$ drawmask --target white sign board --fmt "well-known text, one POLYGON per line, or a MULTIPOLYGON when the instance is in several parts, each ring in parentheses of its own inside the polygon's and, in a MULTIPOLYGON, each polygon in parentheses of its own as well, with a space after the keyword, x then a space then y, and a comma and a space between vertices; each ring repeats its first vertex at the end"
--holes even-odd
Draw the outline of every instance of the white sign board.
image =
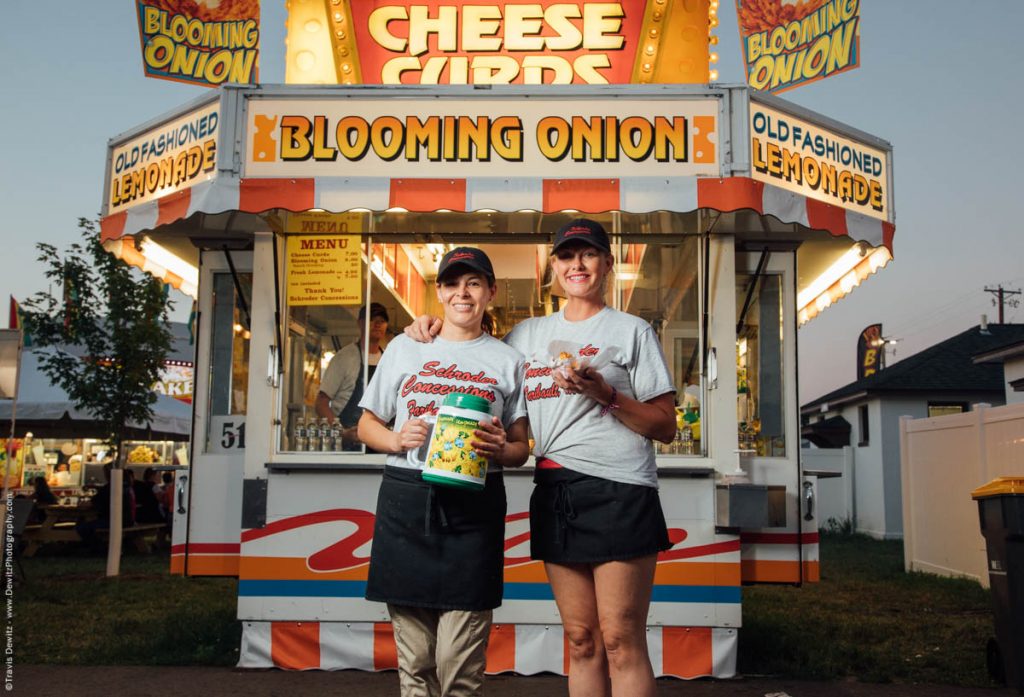
POLYGON ((216 146, 220 111, 219 102, 214 102, 146 132, 112 149, 110 153, 107 210, 105 215, 112 215, 126 209, 193 186, 214 177, 216 166, 216 146))
POLYGON ((502 99, 465 101, 396 99, 340 100, 253 99, 249 103, 243 177, 312 177, 341 176, 380 177, 441 178, 482 176, 596 178, 718 175, 719 171, 718 123, 719 103, 716 99, 502 99))
POLYGON ((888 158, 887 153, 791 115, 771 108, 752 100, 750 105, 751 177, 809 198, 850 210, 878 219, 891 221, 888 158))

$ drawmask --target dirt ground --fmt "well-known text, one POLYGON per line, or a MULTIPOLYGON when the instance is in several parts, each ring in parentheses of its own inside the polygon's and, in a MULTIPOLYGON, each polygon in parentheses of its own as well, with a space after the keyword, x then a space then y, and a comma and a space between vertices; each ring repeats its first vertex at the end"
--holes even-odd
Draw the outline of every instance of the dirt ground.
MULTIPOLYGON (((395 697, 399 694, 397 672, 371 673, 356 671, 322 672, 289 672, 274 670, 258 671, 208 667, 130 667, 16 666, 13 675, 13 693, 43 697, 107 697, 111 695, 130 697, 179 697, 183 694, 198 694, 216 697, 293 697, 336 695, 342 697, 395 697)), ((658 681, 658 694, 692 697, 1012 697, 1018 691, 1007 689, 986 689, 928 685, 885 685, 850 682, 824 683, 765 678, 743 678, 732 680, 709 680, 687 681, 663 679, 658 681)), ((485 690, 487 697, 553 697, 567 694, 566 678, 559 676, 501 676, 488 676, 485 690)))

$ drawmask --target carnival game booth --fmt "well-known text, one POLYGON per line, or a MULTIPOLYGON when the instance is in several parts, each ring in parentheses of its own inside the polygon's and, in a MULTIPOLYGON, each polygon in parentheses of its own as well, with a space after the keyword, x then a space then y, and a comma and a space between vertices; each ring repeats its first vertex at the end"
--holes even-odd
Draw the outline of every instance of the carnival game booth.
MULTIPOLYGON (((583 213, 601 221, 613 236, 617 264, 608 303, 652 322, 676 382, 680 432, 674 444, 658 446, 660 493, 674 546, 659 557, 647 634, 656 675, 733 676, 744 584, 818 581, 816 477, 800 469, 796 329, 892 258, 891 149, 887 143, 815 113, 741 87, 610 85, 561 87, 227 87, 110 141, 102 236, 109 249, 143 250, 152 241, 198 269, 200 311, 190 478, 174 527, 172 570, 183 574, 238 576, 238 615, 244 626, 240 666, 376 670, 396 667, 386 608, 363 599, 383 455, 346 450, 333 433, 321 432, 312 406, 327 356, 358 337, 358 309, 382 302, 394 333, 422 312, 437 312, 432 288, 438 260, 453 244, 479 245, 495 263, 499 291, 491 310, 500 336, 521 320, 557 310, 562 293, 548 268, 551 234, 566 221, 583 213)), ((529 560, 527 515, 532 469, 506 472, 508 495, 504 604, 496 612, 487 666, 489 672, 566 672, 565 639, 541 563, 529 560)), ((439 405, 427 371, 407 385, 409 398, 425 413, 439 405)), ((532 365, 543 365, 549 356, 529 356, 532 365)))

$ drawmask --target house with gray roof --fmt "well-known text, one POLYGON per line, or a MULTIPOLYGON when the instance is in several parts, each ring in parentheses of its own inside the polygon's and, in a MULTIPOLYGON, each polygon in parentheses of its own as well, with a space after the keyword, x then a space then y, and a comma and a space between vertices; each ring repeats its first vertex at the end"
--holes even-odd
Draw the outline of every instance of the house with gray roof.
POLYGON ((973 404, 986 403, 995 406, 1006 404, 1011 396, 1024 402, 1024 392, 1014 392, 1016 384, 1024 390, 1024 324, 976 326, 807 403, 801 407, 802 437, 809 448, 839 448, 849 446, 852 452, 852 466, 845 486, 852 488, 852 524, 854 529, 880 539, 899 539, 903 536, 900 460, 899 417, 927 418, 973 410, 973 404), (1004 361, 1008 371, 1004 378, 1004 361))

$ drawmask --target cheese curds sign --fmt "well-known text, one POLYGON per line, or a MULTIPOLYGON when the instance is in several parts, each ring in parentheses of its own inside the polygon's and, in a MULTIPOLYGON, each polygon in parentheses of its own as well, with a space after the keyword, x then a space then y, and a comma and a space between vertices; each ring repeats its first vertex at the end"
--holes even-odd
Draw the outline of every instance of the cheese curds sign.
POLYGON ((259 22, 259 0, 137 0, 137 10, 145 76, 213 87, 226 83, 254 84, 258 82, 259 22))
POLYGON ((756 89, 778 93, 855 68, 859 66, 859 0, 736 0, 739 28, 748 84, 756 89))
POLYGON ((710 0, 620 0, 613 2, 534 0, 331 0, 323 2, 289 3, 286 75, 287 83, 386 84, 555 84, 707 83, 709 72, 709 23, 712 13, 710 0))

